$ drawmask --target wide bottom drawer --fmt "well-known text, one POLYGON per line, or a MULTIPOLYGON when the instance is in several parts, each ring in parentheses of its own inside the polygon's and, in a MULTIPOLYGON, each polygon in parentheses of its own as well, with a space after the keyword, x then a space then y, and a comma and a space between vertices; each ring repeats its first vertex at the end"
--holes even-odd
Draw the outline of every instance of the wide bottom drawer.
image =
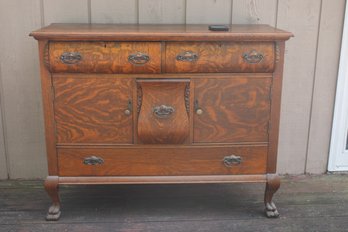
POLYGON ((58 149, 58 154, 59 176, 160 176, 183 175, 204 175, 249 174, 262 174, 266 172, 267 150, 268 146, 236 146, 232 147, 195 147, 141 148, 61 148, 58 149))

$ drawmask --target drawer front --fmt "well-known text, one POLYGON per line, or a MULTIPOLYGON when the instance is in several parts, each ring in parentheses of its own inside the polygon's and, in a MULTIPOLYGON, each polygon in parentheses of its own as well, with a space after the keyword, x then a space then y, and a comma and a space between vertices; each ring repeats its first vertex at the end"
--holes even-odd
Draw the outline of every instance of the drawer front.
POLYGON ((148 176, 196 175, 243 174, 262 174, 266 172, 267 146, 241 146, 237 147, 189 147, 147 148, 120 148, 116 149, 108 148, 99 149, 89 148, 72 148, 58 149, 59 175, 64 176, 148 176))
POLYGON ((133 80, 126 78, 120 79, 114 78, 92 77, 88 78, 71 74, 66 77, 54 77, 53 81, 55 97, 54 103, 56 131, 57 143, 133 143, 133 123, 132 100, 132 92, 133 80))
POLYGON ((137 128, 138 138, 138 143, 151 144, 176 144, 185 143, 189 137, 189 95, 190 81, 186 79, 175 79, 167 80, 169 79, 160 80, 156 79, 152 80, 143 80, 139 79, 137 82, 138 113, 139 111, 137 128))
POLYGON ((275 46, 273 42, 166 42, 165 68, 166 72, 173 73, 199 73, 206 72, 210 73, 215 72, 274 72, 275 46))
POLYGON ((159 73, 161 70, 161 47, 160 43, 152 42, 50 42, 49 47, 49 67, 52 72, 83 73, 159 73))
POLYGON ((194 107, 195 112, 193 116, 193 139, 195 143, 227 143, 250 142, 268 142, 268 127, 270 119, 270 109, 271 105, 270 94, 272 81, 271 77, 254 77, 250 75, 230 78, 204 78, 194 80, 194 107))

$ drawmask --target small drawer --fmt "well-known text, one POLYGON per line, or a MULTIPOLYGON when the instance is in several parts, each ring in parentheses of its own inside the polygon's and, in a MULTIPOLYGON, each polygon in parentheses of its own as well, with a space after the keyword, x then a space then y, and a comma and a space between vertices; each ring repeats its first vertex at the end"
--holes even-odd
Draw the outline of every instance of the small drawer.
POLYGON ((269 73, 274 71, 275 47, 274 42, 191 42, 166 42, 165 68, 166 72, 173 73, 200 73, 205 72, 209 73, 218 72, 222 73, 237 72, 260 72, 269 73))
POLYGON ((157 42, 49 42, 49 67, 52 72, 83 73, 159 73, 161 70, 161 44, 157 42))
POLYGON ((148 148, 144 147, 138 148, 119 148, 115 149, 111 148, 58 148, 59 175, 64 176, 157 176, 189 175, 254 174, 263 174, 266 172, 267 150, 267 146, 245 146, 223 147, 168 147, 164 148, 148 148))

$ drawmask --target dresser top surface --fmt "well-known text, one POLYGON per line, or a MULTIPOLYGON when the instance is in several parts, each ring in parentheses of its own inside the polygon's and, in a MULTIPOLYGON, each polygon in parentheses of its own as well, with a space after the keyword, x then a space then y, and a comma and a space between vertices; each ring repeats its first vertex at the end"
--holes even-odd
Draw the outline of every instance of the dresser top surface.
POLYGON ((208 28, 209 25, 193 24, 189 25, 149 24, 65 24, 52 24, 48 26, 32 32, 30 35, 37 39, 62 40, 115 40, 124 41, 128 40, 137 41, 243 41, 265 41, 286 40, 293 36, 292 33, 266 25, 239 25, 235 24, 229 25, 229 31, 210 31, 208 28))

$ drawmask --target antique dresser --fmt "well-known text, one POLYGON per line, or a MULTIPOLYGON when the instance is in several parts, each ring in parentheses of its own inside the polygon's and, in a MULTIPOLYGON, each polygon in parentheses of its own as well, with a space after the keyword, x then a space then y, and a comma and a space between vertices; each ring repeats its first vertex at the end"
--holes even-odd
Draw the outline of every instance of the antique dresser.
POLYGON ((31 33, 39 42, 39 51, 49 177, 45 180, 45 187, 53 203, 48 212, 47 220, 58 220, 60 214, 59 185, 95 184, 214 183, 252 182, 265 182, 266 186, 264 202, 266 215, 271 218, 279 215, 272 198, 279 187, 280 181, 276 173, 277 150, 283 63, 285 43, 293 34, 265 25, 230 25, 228 31, 210 31, 207 25, 124 25, 90 24, 54 24, 31 33))

